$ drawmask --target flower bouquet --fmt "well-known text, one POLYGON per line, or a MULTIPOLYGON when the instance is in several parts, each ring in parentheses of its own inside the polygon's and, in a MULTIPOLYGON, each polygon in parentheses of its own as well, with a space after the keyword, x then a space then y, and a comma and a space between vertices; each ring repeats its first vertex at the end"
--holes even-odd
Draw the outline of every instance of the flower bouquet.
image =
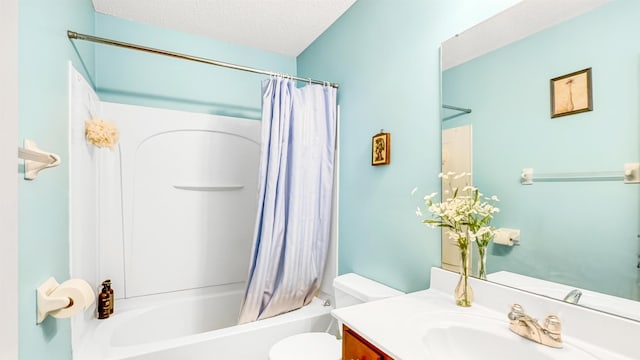
MULTIPOLYGON (((478 265, 479 277, 486 279, 486 248, 495 234, 495 229, 490 224, 494 214, 500 211, 493 203, 499 201, 496 196, 486 197, 475 187, 470 184, 471 174, 465 172, 458 174, 450 172, 445 174, 441 173, 439 176, 448 187, 444 194, 441 202, 434 202, 437 193, 433 193, 424 197, 427 210, 431 213, 431 217, 423 220, 424 223, 433 228, 445 228, 449 237, 456 245, 460 251, 461 266, 460 270, 461 278, 456 289, 456 303, 461 306, 471 306, 473 294, 468 282, 468 276, 470 272, 470 252, 474 241, 477 245, 479 256, 478 265), (465 184, 462 188, 453 187, 452 182, 465 184)), ((417 216, 423 216, 421 208, 419 206, 416 212, 417 216)))

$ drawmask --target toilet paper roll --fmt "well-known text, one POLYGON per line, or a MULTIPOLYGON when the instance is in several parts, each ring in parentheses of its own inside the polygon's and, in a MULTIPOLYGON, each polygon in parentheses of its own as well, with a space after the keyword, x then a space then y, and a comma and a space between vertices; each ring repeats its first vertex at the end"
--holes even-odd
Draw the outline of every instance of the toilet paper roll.
POLYGON ((50 315, 57 318, 68 318, 77 314, 85 310, 95 302, 95 296, 92 287, 85 281, 81 279, 71 279, 64 282, 57 287, 47 296, 52 297, 66 297, 72 299, 72 304, 62 309, 50 312, 50 315))
POLYGON ((511 240, 510 233, 505 231, 500 231, 498 230, 495 235, 493 242, 496 244, 502 245, 513 246, 513 241, 511 240))

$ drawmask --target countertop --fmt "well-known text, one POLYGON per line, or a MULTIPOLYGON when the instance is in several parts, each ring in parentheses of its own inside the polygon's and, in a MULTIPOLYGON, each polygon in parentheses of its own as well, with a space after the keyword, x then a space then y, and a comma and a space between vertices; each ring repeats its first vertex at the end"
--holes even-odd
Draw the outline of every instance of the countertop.
POLYGON ((506 328, 509 323, 505 313, 500 320, 499 313, 477 304, 467 308, 456 306, 452 294, 446 294, 436 290, 425 290, 396 297, 334 310, 332 314, 339 320, 370 342, 395 359, 425 359, 427 355, 424 349, 422 340, 424 327, 429 321, 429 317, 438 317, 443 314, 458 313, 487 317, 503 322, 506 328))
MULTIPOLYGON (((364 338, 396 360, 442 359, 426 349, 427 338, 425 335, 435 322, 446 322, 452 318, 487 319, 492 327, 490 330, 501 334, 502 338, 511 341, 511 335, 515 342, 531 343, 529 347, 537 352, 538 348, 553 355, 549 358, 584 360, 571 348, 588 352, 594 359, 613 360, 640 359, 640 350, 634 343, 640 335, 640 323, 573 305, 500 285, 474 279, 470 279, 475 293, 474 303, 470 308, 456 307, 453 294, 458 275, 434 267, 431 276, 431 285, 430 289, 372 302, 332 310, 333 316, 355 331, 364 338), (525 339, 510 331, 507 315, 513 303, 521 304, 529 315, 536 318, 543 318, 548 314, 557 314, 563 322, 564 349, 554 349, 525 339)), ((447 356, 447 360, 451 360, 457 358, 447 356)), ((482 346, 482 342, 472 346, 482 346)))

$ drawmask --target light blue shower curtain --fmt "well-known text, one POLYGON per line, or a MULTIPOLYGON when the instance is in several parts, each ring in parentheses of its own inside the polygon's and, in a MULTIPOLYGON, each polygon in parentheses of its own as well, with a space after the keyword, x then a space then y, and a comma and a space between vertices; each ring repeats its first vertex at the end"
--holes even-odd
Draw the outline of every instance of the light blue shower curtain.
POLYGON ((326 261, 330 235, 336 129, 336 89, 328 86, 312 85, 296 88, 294 80, 275 78, 262 82, 262 138, 259 181, 258 206, 251 262, 244 300, 240 311, 239 322, 244 323, 273 316, 299 308, 309 303, 320 286, 326 261))

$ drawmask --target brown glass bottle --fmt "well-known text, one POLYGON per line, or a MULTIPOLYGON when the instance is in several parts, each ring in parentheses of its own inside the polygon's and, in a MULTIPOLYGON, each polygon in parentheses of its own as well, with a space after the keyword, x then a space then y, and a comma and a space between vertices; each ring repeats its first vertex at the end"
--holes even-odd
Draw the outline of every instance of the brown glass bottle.
POLYGON ((106 283, 108 289, 110 305, 109 308, 109 313, 112 314, 114 313, 114 307, 115 303, 114 292, 113 288, 111 286, 111 281, 112 280, 108 279, 103 282, 104 285, 106 283))
POLYGON ((106 283, 104 281, 102 284, 102 288, 98 296, 97 311, 98 319, 104 319, 109 318, 110 314, 110 308, 111 304, 110 299, 109 289, 106 283))

